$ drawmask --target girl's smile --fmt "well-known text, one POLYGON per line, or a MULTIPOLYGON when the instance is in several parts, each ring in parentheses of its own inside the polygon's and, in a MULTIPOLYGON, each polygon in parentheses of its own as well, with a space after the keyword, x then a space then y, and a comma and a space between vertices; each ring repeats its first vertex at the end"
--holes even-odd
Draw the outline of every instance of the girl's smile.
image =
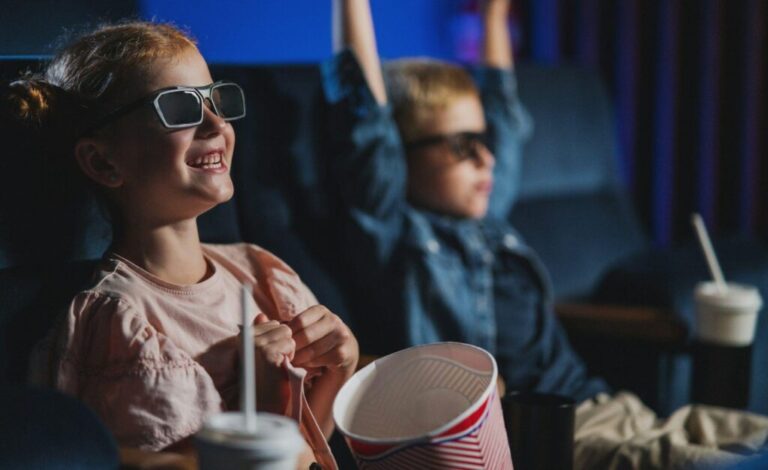
POLYGON ((228 171, 228 167, 224 161, 224 149, 218 148, 220 149, 214 149, 199 156, 188 159, 186 163, 194 170, 212 174, 225 173, 228 171))

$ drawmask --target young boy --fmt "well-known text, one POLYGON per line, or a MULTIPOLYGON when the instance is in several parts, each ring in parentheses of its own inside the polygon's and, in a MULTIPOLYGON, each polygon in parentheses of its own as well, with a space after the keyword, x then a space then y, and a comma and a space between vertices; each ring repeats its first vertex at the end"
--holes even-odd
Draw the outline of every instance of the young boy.
POLYGON ((341 230, 350 286, 354 286, 353 326, 364 352, 382 354, 411 345, 440 341, 460 341, 478 345, 494 354, 508 389, 531 390, 569 395, 579 402, 576 420, 575 468, 689 468, 694 462, 723 463, 736 458, 724 449, 756 450, 766 442, 768 418, 706 407, 684 407, 666 420, 660 420, 630 392, 609 396, 604 381, 588 377, 583 363, 571 348, 552 310, 552 298, 545 271, 530 248, 524 245, 506 219, 515 196, 520 160, 520 147, 533 126, 517 98, 509 36, 506 24, 510 0, 487 0, 482 3, 484 34, 482 62, 474 84, 464 70, 451 64, 420 59, 399 61, 386 65, 386 83, 379 64, 368 0, 338 0, 339 45, 350 48, 323 65, 324 86, 330 112, 333 171, 345 212, 341 230))
POLYGON ((349 253, 350 280, 356 289, 353 311, 366 313, 354 320, 364 351, 381 354, 408 346, 438 341, 460 341, 479 345, 495 355, 508 388, 562 393, 581 401, 607 389, 604 381, 588 378, 583 364, 570 346, 553 313, 547 278, 535 255, 505 221, 515 196, 520 163, 520 148, 533 124, 517 98, 510 42, 507 27, 508 0, 486 1, 483 10, 484 36, 483 63, 477 72, 477 86, 464 69, 452 64, 422 59, 398 61, 386 66, 388 91, 379 65, 367 1, 345 0, 341 5, 343 44, 351 48, 323 66, 324 83, 332 114, 335 174, 348 215, 343 243, 349 253))

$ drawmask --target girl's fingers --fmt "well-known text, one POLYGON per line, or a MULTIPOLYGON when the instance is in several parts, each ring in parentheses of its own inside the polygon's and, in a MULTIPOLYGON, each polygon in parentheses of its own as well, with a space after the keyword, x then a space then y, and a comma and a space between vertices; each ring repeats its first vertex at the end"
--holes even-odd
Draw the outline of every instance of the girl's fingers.
POLYGON ((259 337, 264 341, 270 338, 279 338, 285 336, 289 336, 292 334, 290 328, 275 321, 268 321, 268 322, 256 325, 252 327, 254 337, 254 341, 259 341, 259 337))
POLYGON ((321 305, 316 305, 302 312, 286 323, 294 333, 306 328, 310 325, 316 322, 325 316, 332 313, 327 308, 321 305))
POLYGON ((301 348, 297 349, 293 361, 295 365, 302 366, 311 361, 323 355, 338 345, 339 340, 335 332, 331 332, 325 336, 301 348))
POLYGON ((325 337, 332 332, 344 328, 343 323, 334 315, 329 313, 323 316, 313 323, 300 330, 294 330, 293 337, 296 342, 297 350, 304 348, 313 343, 325 337))
POLYGON ((276 326, 268 324, 261 325, 259 326, 269 327, 268 331, 258 332, 254 334, 254 345, 256 349, 270 359, 270 362, 275 362, 277 358, 276 354, 284 354, 292 358, 296 345, 291 332, 290 328, 284 325, 277 324, 276 326))
POLYGON ((262 322, 257 316, 256 321, 260 322, 255 324, 250 327, 253 333, 254 337, 257 337, 279 328, 282 325, 278 322, 273 320, 262 322))
POLYGON ((255 320, 254 335, 254 344, 271 364, 278 365, 282 356, 287 356, 295 365, 300 366, 317 363, 321 366, 333 366, 348 362, 354 348, 348 345, 355 342, 352 334, 340 318, 320 304, 304 311, 285 324, 267 320, 263 314, 259 314, 255 320))
POLYGON ((282 366, 285 357, 288 357, 291 361, 295 353, 295 344, 292 339, 288 338, 286 339, 270 343, 262 350, 269 363, 277 367, 282 366))
MULTIPOLYGON (((329 322, 334 326, 325 330, 325 335, 303 346, 298 346, 299 342, 297 340, 297 351, 293 361, 298 365, 310 363, 334 349, 343 348, 350 344, 355 343, 354 338, 349 330, 341 321, 336 318, 329 322)), ((324 364, 332 366, 333 364, 324 364)))
POLYGON ((349 367, 356 364, 357 358, 354 345, 348 342, 331 349, 323 354, 318 356, 302 365, 303 367, 314 368, 326 367, 336 369, 341 369, 349 367))

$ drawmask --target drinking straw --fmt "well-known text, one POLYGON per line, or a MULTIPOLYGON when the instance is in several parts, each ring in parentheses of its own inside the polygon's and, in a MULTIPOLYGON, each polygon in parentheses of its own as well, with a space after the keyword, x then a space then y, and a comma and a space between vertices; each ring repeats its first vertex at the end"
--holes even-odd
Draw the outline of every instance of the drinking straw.
POLYGON ((715 253, 702 218, 699 213, 692 213, 692 223, 697 234, 700 245, 703 251, 711 274, 715 282, 719 294, 725 294, 727 287, 724 277, 715 253))
POLYGON ((242 284, 242 370, 241 393, 241 409, 244 416, 244 422, 246 430, 250 432, 255 432, 256 428, 256 415, 255 402, 256 392, 253 336, 251 325, 252 321, 251 316, 251 306, 250 302, 252 295, 252 290, 251 286, 247 284, 242 284))

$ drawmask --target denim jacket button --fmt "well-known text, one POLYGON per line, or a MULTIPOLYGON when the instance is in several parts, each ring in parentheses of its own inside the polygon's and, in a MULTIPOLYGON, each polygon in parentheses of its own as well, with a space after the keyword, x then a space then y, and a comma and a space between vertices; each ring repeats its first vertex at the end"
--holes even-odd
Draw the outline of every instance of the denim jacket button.
POLYGON ((434 254, 439 252, 440 248, 440 244, 435 240, 431 239, 426 242, 426 247, 428 251, 434 254))
POLYGON ((506 234, 503 238, 503 244, 508 248, 512 249, 518 246, 519 243, 518 238, 511 234, 506 234))

